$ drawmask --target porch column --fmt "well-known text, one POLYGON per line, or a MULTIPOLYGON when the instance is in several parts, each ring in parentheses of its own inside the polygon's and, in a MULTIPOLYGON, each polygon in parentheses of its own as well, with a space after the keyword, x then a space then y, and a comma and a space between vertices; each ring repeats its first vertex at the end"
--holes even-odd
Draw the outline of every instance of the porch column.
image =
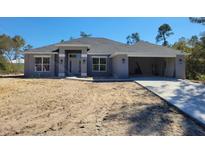
POLYGON ((65 75, 65 53, 64 49, 61 49, 60 47, 59 52, 59 61, 58 65, 59 63, 58 70, 58 76, 60 77, 64 77, 65 75))
POLYGON ((86 77, 87 75, 87 51, 85 48, 83 51, 82 49, 81 58, 81 75, 82 77, 86 77))
POLYGON ((175 64, 176 62, 175 66, 176 74, 176 78, 185 79, 186 75, 185 74, 185 56, 181 54, 177 55, 176 54, 176 59, 175 64))

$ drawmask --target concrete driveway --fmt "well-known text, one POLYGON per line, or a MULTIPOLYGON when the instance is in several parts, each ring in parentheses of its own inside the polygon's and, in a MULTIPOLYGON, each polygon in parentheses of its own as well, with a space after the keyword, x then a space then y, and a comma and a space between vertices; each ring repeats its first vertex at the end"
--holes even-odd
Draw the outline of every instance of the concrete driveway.
POLYGON ((137 78, 136 82, 145 87, 164 99, 178 108, 190 116, 194 118, 200 122, 205 125, 205 84, 195 83, 185 80, 181 80, 166 78, 137 78))

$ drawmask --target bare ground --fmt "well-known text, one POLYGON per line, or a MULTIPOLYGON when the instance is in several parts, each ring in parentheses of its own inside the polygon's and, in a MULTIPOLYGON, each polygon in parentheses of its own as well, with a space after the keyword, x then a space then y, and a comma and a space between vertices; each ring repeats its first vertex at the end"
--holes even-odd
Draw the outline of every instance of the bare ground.
POLYGON ((132 82, 97 83, 96 83, 58 79, 34 79, 2 78, 0 81, 0 135, 205 135, 205 129, 198 125, 193 121, 166 104, 167 103, 138 85, 132 82))

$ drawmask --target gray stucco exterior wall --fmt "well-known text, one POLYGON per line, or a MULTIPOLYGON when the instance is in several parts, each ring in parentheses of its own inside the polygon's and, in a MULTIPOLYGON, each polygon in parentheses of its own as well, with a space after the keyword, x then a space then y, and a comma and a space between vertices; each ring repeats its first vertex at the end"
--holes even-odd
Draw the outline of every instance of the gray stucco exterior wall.
POLYGON ((58 67, 58 76, 60 77, 64 77, 65 75, 65 50, 61 48, 59 48, 59 57, 58 62, 59 60, 58 67))
POLYGON ((55 56, 54 54, 46 55, 48 54, 42 55, 44 56, 49 56, 50 58, 50 71, 48 72, 36 72, 35 69, 35 57, 37 56, 41 57, 42 56, 41 54, 25 54, 25 62, 24 73, 25 77, 54 77, 55 75, 55 61, 54 63, 55 56))
POLYGON ((128 78, 129 76, 128 61, 129 63, 127 55, 118 55, 112 58, 112 75, 117 78, 128 78))
POLYGON ((80 65, 81 69, 81 76, 86 77, 87 75, 87 49, 85 49, 81 51, 81 67, 80 65))
MULTIPOLYGON (((117 55, 111 58, 110 59, 110 55, 100 54, 102 55, 89 54, 85 56, 87 57, 81 57, 81 64, 85 64, 81 66, 81 70, 83 70, 84 71, 80 73, 87 73, 88 76, 98 77, 101 76, 112 76, 118 78, 128 78, 129 76, 130 71, 132 72, 133 65, 127 55, 117 55), (92 58, 95 57, 107 57, 107 68, 106 72, 94 72, 92 69, 92 58)), ((25 54, 25 64, 24 71, 25 77, 50 77, 59 76, 59 73, 65 73, 66 76, 68 72, 62 72, 67 70, 65 64, 66 60, 65 56, 59 57, 59 55, 57 54, 25 54), (48 72, 36 72, 35 69, 35 57, 42 57, 49 56, 50 58, 50 71, 48 72), (59 65, 61 57, 63 60, 63 64, 59 65)), ((169 77, 174 77, 178 78, 185 79, 185 59, 184 55, 177 55, 177 57, 175 58, 160 58, 154 60, 159 63, 163 62, 161 60, 166 61, 166 67, 164 75, 162 74, 158 74, 169 77)), ((142 69, 143 74, 146 75, 150 75, 152 70, 150 63, 153 62, 154 58, 144 58, 140 57, 136 58, 136 57, 133 59, 137 60, 142 69)))
POLYGON ((176 62, 175 60, 176 64, 175 62, 176 70, 176 78, 183 79, 187 78, 186 77, 185 70, 185 56, 183 55, 177 55, 176 58, 176 62))

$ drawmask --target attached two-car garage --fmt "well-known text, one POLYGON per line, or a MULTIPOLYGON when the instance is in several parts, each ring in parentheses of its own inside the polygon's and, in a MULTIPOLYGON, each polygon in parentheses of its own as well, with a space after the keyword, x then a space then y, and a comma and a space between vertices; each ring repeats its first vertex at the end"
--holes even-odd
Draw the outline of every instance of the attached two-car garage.
POLYGON ((114 77, 125 78, 129 77, 144 76, 142 77, 151 76, 170 77, 174 77, 184 79, 185 77, 185 54, 182 52, 169 48, 156 45, 142 41, 141 41, 137 43, 137 44, 129 46, 125 46, 127 47, 122 49, 125 51, 117 52, 114 53, 109 57, 112 58, 112 72, 114 77))
POLYGON ((154 57, 128 57, 129 64, 129 76, 162 76, 171 77, 175 77, 175 58, 154 57))
MULTIPOLYGON (((176 70, 177 72, 176 62, 176 58, 174 57, 143 57, 131 56, 124 54, 120 54, 122 55, 117 55, 112 57, 112 72, 114 77, 123 78, 131 77, 144 76, 144 77, 149 76, 171 77, 177 77, 176 70)), ((179 69, 178 72, 180 71, 179 69)))

